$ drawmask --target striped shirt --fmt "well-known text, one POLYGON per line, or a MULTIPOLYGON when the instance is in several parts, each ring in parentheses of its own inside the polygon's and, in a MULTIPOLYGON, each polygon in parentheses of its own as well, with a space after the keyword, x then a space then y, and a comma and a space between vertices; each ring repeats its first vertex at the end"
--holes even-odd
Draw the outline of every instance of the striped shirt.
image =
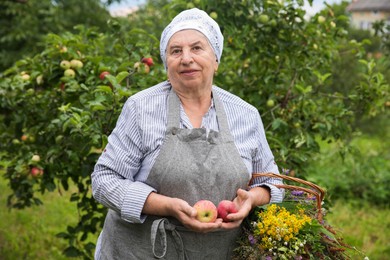
MULTIPOLYGON (((167 121, 167 106, 168 97, 171 87, 170 83, 165 81, 131 96, 126 102, 118 119, 116 126, 108 139, 108 144, 96 164, 92 176, 92 190, 94 198, 103 205, 118 212, 122 219, 134 223, 142 223, 147 217, 141 213, 145 202, 149 194, 157 191, 152 187, 148 186, 145 182, 158 155, 165 136, 167 121)), ((276 163, 265 136, 264 128, 258 110, 253 106, 234 95, 218 87, 213 86, 213 92, 217 94, 223 105, 227 116, 229 128, 237 148, 247 168, 249 173, 270 172, 279 173, 276 163)), ((277 188, 272 184, 281 184, 280 180, 273 178, 257 178, 252 186, 269 186, 271 193, 271 202, 280 202, 283 198, 283 191, 277 188)), ((202 119, 202 127, 219 131, 216 112, 213 103, 202 119)), ((181 106, 180 117, 180 128, 193 128, 189 119, 181 106)))

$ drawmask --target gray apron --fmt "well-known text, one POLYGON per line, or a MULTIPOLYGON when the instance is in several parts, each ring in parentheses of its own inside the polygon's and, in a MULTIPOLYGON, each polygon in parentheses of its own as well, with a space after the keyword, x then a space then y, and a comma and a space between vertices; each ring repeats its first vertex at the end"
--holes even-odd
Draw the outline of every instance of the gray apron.
MULTIPOLYGON (((236 196, 237 188, 247 188, 250 176, 236 147, 228 126, 227 118, 222 104, 217 95, 213 92, 214 103, 216 109, 219 128, 219 132, 210 130, 208 134, 205 128, 185 129, 179 128, 180 118, 180 100, 172 88, 168 101, 168 119, 166 135, 159 154, 146 181, 147 184, 155 188, 159 194, 183 199, 192 205, 199 200, 204 199, 211 200, 216 206, 222 199, 233 200, 236 196)), ((178 221, 172 217, 163 218, 156 216, 148 216, 143 224, 129 223, 121 219, 118 213, 109 209, 104 226, 101 239, 100 259, 175 259, 200 259, 225 260, 231 258, 237 237, 240 233, 240 228, 229 230, 222 230, 206 233, 197 233, 186 228, 178 221)))

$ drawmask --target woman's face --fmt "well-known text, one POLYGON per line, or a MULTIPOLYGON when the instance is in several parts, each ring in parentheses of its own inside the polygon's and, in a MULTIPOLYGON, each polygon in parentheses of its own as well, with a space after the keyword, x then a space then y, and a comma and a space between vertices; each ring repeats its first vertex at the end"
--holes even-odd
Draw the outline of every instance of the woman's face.
POLYGON ((207 39, 203 34, 196 30, 184 30, 176 33, 172 36, 168 44, 167 51, 167 69, 169 80, 175 88, 202 88, 206 87, 211 88, 214 74, 218 67, 217 59, 214 52, 207 39))

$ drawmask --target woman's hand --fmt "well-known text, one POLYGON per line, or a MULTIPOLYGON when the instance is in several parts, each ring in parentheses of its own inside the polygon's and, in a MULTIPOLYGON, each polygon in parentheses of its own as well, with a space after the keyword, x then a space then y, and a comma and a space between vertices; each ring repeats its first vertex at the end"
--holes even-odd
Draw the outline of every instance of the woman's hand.
POLYGON ((221 228, 222 223, 222 219, 218 219, 212 223, 202 223, 196 219, 197 211, 185 201, 181 199, 177 198, 173 198, 165 196, 152 192, 148 197, 146 201, 143 209, 143 213, 146 214, 160 216, 170 216, 175 218, 179 221, 186 227, 191 230, 204 233, 216 230, 221 228))
POLYGON ((244 219, 247 217, 250 212, 252 208, 253 203, 253 199, 249 191, 246 191, 242 189, 237 190, 237 196, 233 201, 235 205, 238 210, 236 213, 230 213, 227 217, 227 219, 231 222, 223 222, 222 224, 222 228, 227 229, 231 229, 239 227, 244 219))
POLYGON ((244 219, 246 218, 254 207, 262 205, 269 203, 270 199, 270 193, 268 188, 262 187, 255 187, 248 191, 242 189, 238 189, 237 193, 237 197, 233 200, 239 212, 228 214, 227 218, 231 222, 223 222, 221 227, 225 229, 230 229, 239 227, 244 219))
POLYGON ((174 217, 182 223, 186 227, 191 230, 198 232, 205 233, 213 231, 221 228, 222 219, 216 219, 216 221, 212 223, 203 223, 196 219, 197 213, 196 209, 189 205, 186 201, 176 198, 172 198, 173 202, 171 204, 171 213, 170 215, 174 217))

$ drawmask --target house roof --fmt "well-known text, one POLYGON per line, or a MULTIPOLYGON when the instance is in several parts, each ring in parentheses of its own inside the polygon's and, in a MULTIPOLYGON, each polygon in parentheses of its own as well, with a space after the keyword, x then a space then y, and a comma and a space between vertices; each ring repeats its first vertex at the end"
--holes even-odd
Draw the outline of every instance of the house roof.
POLYGON ((347 7, 347 11, 353 12, 356 11, 390 11, 390 0, 353 0, 347 7))

